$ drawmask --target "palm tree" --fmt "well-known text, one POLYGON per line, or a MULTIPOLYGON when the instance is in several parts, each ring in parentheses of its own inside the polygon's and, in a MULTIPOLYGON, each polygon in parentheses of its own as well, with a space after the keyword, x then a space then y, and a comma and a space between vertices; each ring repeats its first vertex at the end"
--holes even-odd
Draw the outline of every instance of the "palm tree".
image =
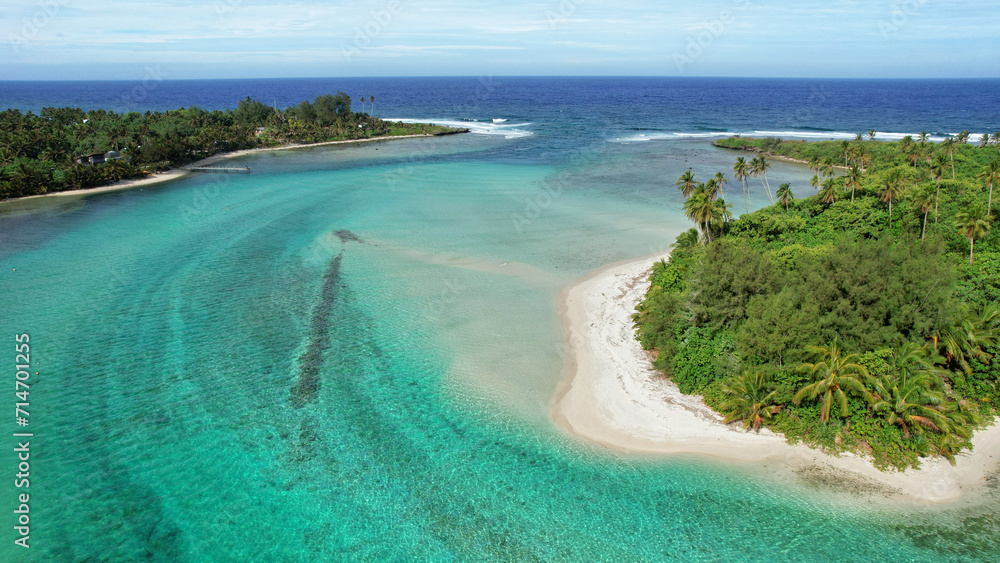
POLYGON ((983 134, 980 142, 979 147, 985 147, 989 146, 990 142, 990 134, 988 133, 984 133, 986 134, 983 134))
POLYGON ((938 212, 941 183, 944 175, 947 164, 947 160, 944 155, 938 155, 932 165, 930 170, 931 178, 937 182, 937 189, 935 199, 935 203, 936 223, 938 219, 938 212))
POLYGON ((823 180, 822 187, 818 194, 818 195, 823 202, 829 204, 834 204, 838 193, 832 179, 823 180))
POLYGON ((758 158, 752 159, 750 164, 751 168, 751 173, 753 176, 762 178, 762 185, 764 186, 770 202, 774 204, 774 198, 770 189, 766 174, 767 170, 771 168, 771 164, 767 160, 765 156, 762 155, 758 158))
POLYGON ((845 164, 845 168, 848 167, 848 160, 850 152, 850 147, 851 149, 850 143, 846 140, 842 140, 840 143, 841 151, 844 157, 845 164))
MULTIPOLYGON (((927 445, 930 453, 946 458, 952 466, 956 466, 956 460, 955 455, 959 454, 964 447, 966 440, 962 440, 955 434, 949 433, 939 437, 935 444, 928 441, 924 441, 927 445)), ((918 436, 918 440, 924 437, 918 436)))
POLYGON ((689 170, 682 174, 675 183, 675 186, 681 191, 682 195, 686 198, 690 197, 698 184, 694 177, 693 171, 689 170))
POLYGON ((360 98, 361 106, 361 113, 364 113, 364 107, 365 99, 363 96, 360 98))
POLYGON ((891 229, 892 209, 892 205, 893 201, 897 201, 901 197, 905 190, 905 186, 902 180, 902 176, 899 169, 894 169, 888 173, 879 190, 878 194, 881 199, 889 204, 889 223, 891 229))
POLYGON ((799 366, 799 371, 808 373, 814 381, 798 391, 792 399, 797 406, 805 398, 812 400, 820 397, 821 403, 820 421, 825 423, 829 420, 831 408, 835 400, 840 406, 840 416, 845 417, 849 414, 847 392, 868 396, 868 391, 860 378, 870 378, 866 368, 854 361, 859 357, 855 354, 843 355, 835 339, 830 347, 808 346, 806 350, 818 356, 821 361, 814 363, 804 363, 799 366))
POLYGON ((120 121, 113 124, 109 132, 113 146, 115 151, 119 150, 120 141, 124 141, 128 134, 128 129, 126 125, 120 121))
POLYGON ((774 197, 771 189, 769 183, 767 176, 767 171, 771 168, 771 164, 766 158, 763 154, 760 158, 760 170, 766 184, 768 193, 772 203, 774 202, 774 197))
POLYGON ((710 225, 714 216, 715 206, 715 201, 710 201, 706 191, 699 190, 692 193, 685 203, 684 208, 685 213, 688 218, 696 223, 702 231, 706 243, 712 241, 710 225))
POLYGON ((991 224, 981 204, 977 204, 968 211, 962 211, 955 215, 955 225, 959 234, 970 241, 970 264, 973 264, 974 241, 978 238, 982 238, 988 234, 991 228, 991 224))
POLYGON ((948 155, 950 161, 952 173, 952 179, 954 180, 956 176, 954 161, 954 154, 956 147, 956 142, 954 138, 948 138, 943 141, 941 145, 942 147, 948 155))
POLYGON ((697 228, 693 228, 678 236, 675 243, 670 248, 692 248, 698 245, 700 236, 697 228))
POLYGON ((724 188, 728 181, 722 172, 717 172, 712 179, 713 179, 718 190, 718 194, 724 199, 724 188))
POLYGON ((914 144, 914 140, 912 136, 906 135, 899 141, 898 145, 898 149, 903 153, 908 153, 914 144))
POLYGON ((822 185, 821 179, 818 175, 814 175, 810 181, 810 186, 817 190, 817 192, 818 192, 822 185))
POLYGON ((916 167, 922 155, 921 149, 919 145, 913 145, 907 150, 906 154, 908 159, 914 167, 916 167))
POLYGON ((944 405, 944 411, 949 420, 952 428, 952 432, 962 437, 967 438, 971 437, 971 432, 970 427, 974 427, 982 424, 982 418, 978 406, 974 401, 970 401, 959 398, 954 401, 949 402, 944 405))
MULTIPOLYGON (((756 178, 760 178, 760 172, 759 167, 760 161, 758 157, 753 157, 749 163, 749 168, 748 172, 750 176, 756 178)), ((763 180, 761 178, 762 186, 763 188, 764 186, 763 180)), ((766 186, 765 191, 766 193, 766 186)))
MULTIPOLYGON (((922 345, 910 342, 899 349, 892 352, 891 368, 896 374, 904 376, 926 374, 936 379, 942 370, 936 366, 944 363, 944 358, 939 355, 927 344, 922 345)), ((936 383, 935 379, 929 383, 936 383)))
POLYGON ((374 96, 369 96, 369 101, 371 105, 371 110, 370 108, 371 115, 374 115, 374 103, 375 99, 374 96))
POLYGON ((821 173, 824 178, 833 178, 836 174, 834 167, 828 163, 823 166, 821 173))
POLYGON ((809 168, 817 174, 820 172, 821 161, 819 157, 814 155, 809 159, 808 164, 809 168))
POLYGON ((988 163, 979 176, 979 179, 985 181, 989 193, 987 211, 987 217, 990 217, 991 213, 991 208, 993 188, 995 184, 1000 183, 1000 160, 995 160, 989 163, 988 163))
POLYGON ((929 189, 928 189, 914 191, 912 197, 914 204, 921 208, 924 213, 923 228, 921 238, 923 241, 926 233, 927 219, 930 209, 935 206, 937 199, 934 193, 929 189))
POLYGON ((735 377, 723 384, 722 390, 727 396, 727 400, 719 407, 724 411, 728 411, 724 421, 727 424, 740 420, 744 421, 744 430, 752 427, 755 432, 759 431, 765 419, 769 419, 780 411, 782 407, 773 403, 778 391, 772 389, 767 377, 763 372, 747 372, 735 377))
POLYGON ((976 342, 983 346, 987 347, 994 346, 1000 342, 1000 309, 995 305, 991 304, 983 306, 973 317, 972 322, 977 333, 976 342))
POLYGON ((998 323, 1000 319, 1000 309, 993 305, 988 305, 976 313, 966 314, 955 324, 945 327, 932 337, 933 346, 944 356, 947 363, 956 366, 967 375, 971 375, 973 371, 969 362, 972 358, 987 361, 992 357, 983 349, 996 344, 1000 335, 1000 327, 998 323))
POLYGON ((864 135, 863 133, 857 133, 855 137, 855 141, 863 141, 864 135))
POLYGON ((789 202, 794 201, 794 196, 790 188, 790 183, 785 183, 780 185, 776 193, 776 195, 780 203, 782 203, 785 207, 787 213, 789 202))
POLYGON ((870 129, 867 134, 869 138, 869 140, 873 141, 877 133, 876 132, 874 129, 870 129))
POLYGON ((877 379, 874 385, 875 393, 871 410, 884 416, 887 423, 900 426, 905 438, 909 438, 911 429, 921 432, 924 427, 943 434, 951 429, 951 425, 941 406, 944 401, 943 393, 930 389, 933 378, 928 372, 909 375, 904 374, 892 375, 885 375, 877 379))
POLYGON ((744 157, 738 157, 733 167, 734 175, 735 179, 743 184, 745 196, 746 208, 747 213, 749 213, 749 192, 747 180, 748 180, 750 169, 744 157))
POLYGON ((719 187, 715 178, 711 178, 704 184, 699 186, 698 190, 704 190, 707 195, 709 200, 713 202, 718 198, 720 191, 719 187))
POLYGON ((949 433, 940 436, 932 446, 935 453, 949 460, 952 465, 956 464, 955 455, 959 453, 966 447, 968 440, 972 435, 972 429, 982 422, 976 402, 959 399, 954 401, 949 401, 943 405, 943 410, 950 426, 949 433))
POLYGON ((849 187, 851 190, 851 201, 854 202, 855 193, 856 189, 860 187, 863 179, 863 173, 857 165, 853 165, 848 172, 845 181, 845 187, 849 187))
POLYGON ((926 144, 929 138, 929 134, 925 131, 921 131, 919 135, 919 142, 922 144, 926 144))
POLYGON ((710 228, 715 227, 721 229, 728 222, 732 220, 732 214, 730 210, 733 206, 730 204, 726 204, 724 200, 717 200, 713 202, 712 215, 710 222, 710 228))
POLYGON ((959 144, 965 144, 968 142, 971 135, 970 131, 966 130, 958 134, 956 138, 959 144))

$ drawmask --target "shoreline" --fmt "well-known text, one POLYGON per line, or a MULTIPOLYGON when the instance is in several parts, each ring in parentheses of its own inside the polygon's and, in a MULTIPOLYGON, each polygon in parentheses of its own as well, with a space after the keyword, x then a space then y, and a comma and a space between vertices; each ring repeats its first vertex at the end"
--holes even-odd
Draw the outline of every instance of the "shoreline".
MULTIPOLYGON (((763 153, 757 150, 753 150, 748 148, 734 148, 717 145, 713 142, 712 144, 714 147, 741 152, 747 152, 765 156, 774 160, 799 164, 809 167, 809 161, 772 153, 763 153)), ((850 171, 849 167, 837 164, 833 164, 832 168, 837 170, 850 171)))
POLYGON ((307 144, 247 149, 217 154, 198 161, 161 172, 154 173, 144 178, 124 180, 108 185, 82 189, 62 191, 8 199, 0 201, 0 205, 10 202, 18 202, 47 197, 79 196, 118 191, 154 185, 182 179, 193 173, 189 168, 211 165, 228 159, 260 153, 304 149, 345 144, 359 144, 376 142, 453 135, 461 132, 457 131, 446 135, 420 134, 370 138, 366 139, 331 141, 307 144))
POLYGON ((669 255, 657 255, 607 266, 566 287, 560 295, 559 309, 566 338, 567 360, 551 406, 551 416, 556 425, 572 436, 624 453, 667 455, 689 454, 753 467, 758 474, 772 474, 866 494, 876 494, 903 502, 922 504, 951 503, 967 497, 987 485, 987 479, 997 473, 1000 462, 1000 425, 977 431, 973 439, 974 452, 960 454, 954 467, 944 458, 924 458, 920 469, 903 472, 880 472, 866 458, 848 453, 835 457, 802 444, 792 445, 765 427, 759 434, 743 431, 741 424, 723 425, 723 417, 710 409, 699 397, 682 395, 676 386, 653 369, 649 355, 634 337, 631 315, 649 287, 648 277, 652 263, 669 255))

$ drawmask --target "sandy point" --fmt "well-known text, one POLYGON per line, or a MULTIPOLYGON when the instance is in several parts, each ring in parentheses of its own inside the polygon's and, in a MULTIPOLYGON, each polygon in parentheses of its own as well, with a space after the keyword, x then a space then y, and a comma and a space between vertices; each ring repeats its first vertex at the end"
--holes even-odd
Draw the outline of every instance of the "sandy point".
POLYGON ((552 418, 559 427, 575 436, 621 452, 667 455, 693 454, 733 463, 758 466, 761 470, 821 484, 834 482, 844 489, 919 503, 946 503, 956 501, 985 486, 1000 468, 1000 425, 975 433, 973 452, 958 455, 956 467, 941 458, 923 460, 921 469, 902 472, 881 472, 866 458, 849 454, 834 457, 802 445, 789 445, 783 437, 765 429, 758 434, 744 431, 740 424, 728 425, 698 397, 683 395, 675 385, 652 368, 651 357, 635 338, 632 316, 648 289, 651 264, 670 255, 657 255, 604 267, 562 290, 560 307, 567 343, 567 357, 564 376, 557 388, 552 407, 552 418))

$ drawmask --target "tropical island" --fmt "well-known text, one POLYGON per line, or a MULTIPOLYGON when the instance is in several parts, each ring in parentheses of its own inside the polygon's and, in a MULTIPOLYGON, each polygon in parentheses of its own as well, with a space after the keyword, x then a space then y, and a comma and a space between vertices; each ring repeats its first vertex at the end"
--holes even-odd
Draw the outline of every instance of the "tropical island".
MULTIPOLYGON (((128 113, 121 114, 103 110, 84 111, 78 108, 43 108, 39 115, 9 109, 0 113, 0 200, 101 187, 127 180, 138 179, 215 156, 250 150, 285 148, 322 144, 459 133, 463 130, 433 125, 383 121, 369 113, 352 111, 352 98, 342 91, 334 95, 323 95, 283 110, 249 98, 240 101, 234 110, 210 111, 194 106, 164 112, 128 113)), ((374 109, 375 97, 359 98, 374 109)))
POLYGON ((978 148, 958 141, 934 143, 906 138, 899 142, 809 142, 732 138, 718 141, 716 146, 750 153, 736 159, 732 185, 723 171, 702 181, 686 173, 675 184, 687 196, 684 210, 698 227, 680 235, 670 252, 610 265, 565 288, 560 298, 567 347, 565 373, 552 401, 552 419, 568 433, 615 450, 700 457, 761 466, 767 476, 907 502, 951 502, 996 482, 1000 455, 1000 427, 993 424, 998 406, 1000 300, 1000 237, 990 229, 991 191, 998 181, 996 142, 978 148), (807 197, 794 197, 810 187, 769 186, 771 161, 785 158, 813 167, 817 188, 807 197), (752 197, 768 197, 772 205, 733 219, 732 206, 754 209, 748 183, 760 182, 752 197))
POLYGON ((686 198, 685 213, 699 226, 679 237, 670 258, 654 264, 650 288, 633 319, 643 348, 655 352, 655 364, 684 394, 699 395, 729 423, 739 421, 751 431, 767 427, 793 443, 800 442, 834 453, 849 451, 868 457, 879 469, 919 467, 921 458, 941 455, 953 463, 978 428, 993 421, 1000 403, 1000 363, 992 361, 1000 351, 1000 235, 993 230, 992 191, 1000 181, 1000 158, 994 141, 971 147, 967 133, 939 144, 907 137, 896 143, 870 140, 812 142, 732 137, 715 143, 717 147, 753 152, 753 158, 738 157, 733 169, 738 205, 750 210, 748 182, 758 180, 773 205, 734 219, 722 192, 727 182, 723 172, 701 184, 688 172, 675 183, 686 198), (768 158, 783 157, 807 163, 815 172, 809 196, 797 199, 788 183, 773 189, 767 178, 768 158))

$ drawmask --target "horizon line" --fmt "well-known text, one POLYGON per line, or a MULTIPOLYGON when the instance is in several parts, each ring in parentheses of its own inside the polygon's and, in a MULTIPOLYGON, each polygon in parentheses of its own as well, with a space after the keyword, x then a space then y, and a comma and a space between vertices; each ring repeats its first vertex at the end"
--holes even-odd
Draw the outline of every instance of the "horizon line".
MULTIPOLYGON (((859 81, 901 82, 906 81, 993 81, 1000 80, 1000 76, 994 77, 895 77, 889 78, 877 77, 814 77, 792 76, 736 76, 714 75, 681 76, 677 75, 555 75, 543 74, 507 75, 480 74, 476 75, 409 75, 387 76, 310 76, 276 77, 200 78, 164 78, 159 81, 168 82, 267 80, 334 80, 339 79, 348 80, 371 79, 450 79, 463 78, 480 79, 485 77, 494 78, 569 78, 619 79, 626 78, 639 79, 725 79, 748 80, 809 80, 832 81, 838 80, 859 81)), ((135 79, 84 79, 62 78, 40 79, 0 79, 0 83, 33 82, 135 82, 135 79)))

